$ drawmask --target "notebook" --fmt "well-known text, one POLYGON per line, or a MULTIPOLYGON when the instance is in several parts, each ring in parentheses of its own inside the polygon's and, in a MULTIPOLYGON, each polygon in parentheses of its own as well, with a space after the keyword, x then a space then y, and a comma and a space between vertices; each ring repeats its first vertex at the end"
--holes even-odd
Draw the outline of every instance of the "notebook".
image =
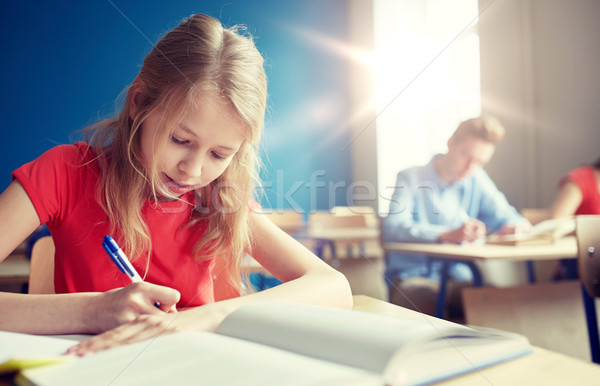
POLYGON ((411 385, 432 383, 531 353, 532 349, 527 339, 519 334, 472 328, 417 314, 417 318, 410 318, 276 301, 267 301, 245 305, 228 316, 214 332, 189 332, 163 335, 157 338, 111 349, 64 363, 22 370, 17 379, 19 385, 76 385, 87 384, 136 385, 237 384, 256 385, 411 385))
POLYGON ((522 245, 545 244, 550 244, 563 237, 567 236, 575 231, 575 220, 573 216, 562 218, 545 220, 533 226, 528 234, 522 235, 491 235, 487 237, 486 242, 490 244, 511 245, 522 245))

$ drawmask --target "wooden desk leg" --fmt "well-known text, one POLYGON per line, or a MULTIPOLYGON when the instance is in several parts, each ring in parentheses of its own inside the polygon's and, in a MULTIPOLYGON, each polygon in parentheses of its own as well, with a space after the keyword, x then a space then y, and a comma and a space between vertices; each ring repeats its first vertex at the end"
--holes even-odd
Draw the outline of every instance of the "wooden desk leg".
POLYGON ((450 261, 446 260, 442 260, 441 274, 440 281, 438 296, 436 307, 435 316, 439 318, 444 318, 444 314, 446 303, 447 291, 447 287, 449 272, 450 261))
POLYGON ((595 298, 591 297, 588 293, 583 285, 581 286, 588 331, 592 362, 596 363, 600 363, 600 338, 598 328, 598 322, 595 304, 595 298))

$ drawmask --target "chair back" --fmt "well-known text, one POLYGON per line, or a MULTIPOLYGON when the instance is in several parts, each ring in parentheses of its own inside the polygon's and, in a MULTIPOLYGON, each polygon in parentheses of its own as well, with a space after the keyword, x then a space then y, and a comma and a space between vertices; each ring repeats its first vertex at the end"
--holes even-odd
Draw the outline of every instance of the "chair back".
POLYGON ((318 211, 309 214, 308 221, 309 229, 317 231, 329 229, 361 228, 368 227, 366 217, 361 214, 341 214, 339 215, 331 213, 327 211, 318 211))
POLYGON ((378 228, 379 221, 378 217, 375 211, 372 207, 368 206, 334 206, 330 212, 335 216, 363 216, 365 220, 367 228, 368 227, 378 228))
POLYGON ((271 210, 265 209, 261 215, 267 216, 272 222, 284 231, 289 234, 293 234, 302 230, 305 226, 304 218, 303 214, 294 210, 271 210))
POLYGON ((576 217, 576 236, 578 248, 578 263, 579 275, 586 290, 592 297, 600 297, 600 215, 583 215, 576 217))

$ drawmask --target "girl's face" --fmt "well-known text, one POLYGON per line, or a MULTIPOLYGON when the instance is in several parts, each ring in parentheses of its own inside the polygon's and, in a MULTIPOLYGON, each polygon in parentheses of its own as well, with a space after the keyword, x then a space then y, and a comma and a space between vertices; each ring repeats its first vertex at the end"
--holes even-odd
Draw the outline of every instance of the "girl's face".
MULTIPOLYGON (((201 97, 196 107, 189 110, 179 125, 175 127, 162 151, 157 152, 158 126, 160 119, 160 111, 148 116, 141 129, 141 149, 145 166, 149 169, 155 160, 158 174, 171 195, 179 197, 188 192, 208 185, 223 173, 230 163, 244 141, 244 126, 241 120, 236 116, 234 108, 226 98, 210 93, 201 97)), ((158 192, 161 199, 171 199, 163 192, 158 192)))

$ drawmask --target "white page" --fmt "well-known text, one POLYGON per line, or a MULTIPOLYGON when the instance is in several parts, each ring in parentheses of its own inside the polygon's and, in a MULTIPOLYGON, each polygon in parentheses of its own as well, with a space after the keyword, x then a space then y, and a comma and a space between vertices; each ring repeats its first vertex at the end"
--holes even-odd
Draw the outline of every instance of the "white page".
POLYGON ((0 331, 0 364, 6 360, 17 358, 41 357, 58 356, 63 355, 69 347, 74 346, 84 335, 70 336, 43 336, 0 331))
POLYGON ((357 369, 302 356, 272 348, 211 333, 196 332, 165 335, 153 340, 123 346, 88 356, 73 362, 37 369, 26 370, 18 378, 19 384, 27 384, 27 380, 35 384, 44 386, 117 385, 141 385, 255 385, 259 386, 280 385, 383 385, 380 376, 357 369))
POLYGON ((382 384, 397 385, 430 383, 522 355, 532 350, 525 338, 514 334, 478 332, 470 328, 432 317, 398 317, 291 303, 270 301, 249 304, 230 314, 217 330, 221 334, 239 335, 238 339, 211 333, 191 333, 173 334, 101 352, 69 363, 22 371, 20 381, 49 386, 91 384, 131 385, 198 384, 291 385, 359 385, 382 384))
POLYGON ((474 334, 473 330, 444 320, 424 317, 420 319, 404 318, 364 312, 344 310, 300 304, 273 301, 252 303, 237 310, 226 318, 217 329, 216 333, 256 342, 315 357, 382 374, 390 359, 403 347, 412 346, 415 340, 421 345, 436 339, 444 339, 446 335, 474 334))

